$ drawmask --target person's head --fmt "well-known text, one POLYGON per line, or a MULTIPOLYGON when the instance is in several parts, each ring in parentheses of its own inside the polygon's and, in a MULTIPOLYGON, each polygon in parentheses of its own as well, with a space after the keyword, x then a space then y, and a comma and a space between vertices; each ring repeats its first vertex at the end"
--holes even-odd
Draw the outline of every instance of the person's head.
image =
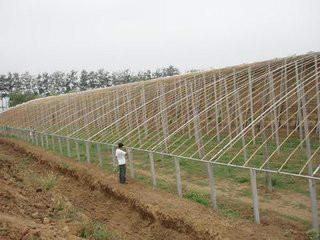
POLYGON ((118 142, 118 147, 121 148, 125 145, 124 144, 120 142, 119 144, 118 142))

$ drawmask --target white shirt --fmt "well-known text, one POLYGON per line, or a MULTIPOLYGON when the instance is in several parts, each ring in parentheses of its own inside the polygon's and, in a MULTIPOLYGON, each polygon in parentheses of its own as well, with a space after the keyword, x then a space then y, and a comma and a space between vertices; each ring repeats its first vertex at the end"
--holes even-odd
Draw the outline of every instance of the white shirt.
POLYGON ((126 163, 126 159, 125 158, 126 152, 122 150, 117 148, 116 151, 116 153, 115 154, 118 161, 118 165, 122 165, 126 163))

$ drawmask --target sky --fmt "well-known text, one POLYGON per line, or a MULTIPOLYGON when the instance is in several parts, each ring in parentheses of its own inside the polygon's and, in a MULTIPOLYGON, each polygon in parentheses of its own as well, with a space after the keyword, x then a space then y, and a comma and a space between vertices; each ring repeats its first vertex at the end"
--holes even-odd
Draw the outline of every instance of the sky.
POLYGON ((149 69, 154 70, 171 64, 183 71, 194 69, 209 69, 304 53, 311 51, 320 51, 320 0, 182 0, 17 0, 0 0, 0 73, 28 71, 32 73, 87 69, 94 70, 101 68, 111 71, 129 69, 136 71, 149 69))

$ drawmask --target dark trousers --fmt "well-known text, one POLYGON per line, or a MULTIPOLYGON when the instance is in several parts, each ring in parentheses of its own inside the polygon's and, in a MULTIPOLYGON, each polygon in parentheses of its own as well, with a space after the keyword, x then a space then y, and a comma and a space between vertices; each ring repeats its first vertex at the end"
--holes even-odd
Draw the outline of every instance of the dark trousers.
POLYGON ((124 165, 119 165, 119 175, 120 183, 125 183, 126 181, 126 164, 122 164, 124 165))

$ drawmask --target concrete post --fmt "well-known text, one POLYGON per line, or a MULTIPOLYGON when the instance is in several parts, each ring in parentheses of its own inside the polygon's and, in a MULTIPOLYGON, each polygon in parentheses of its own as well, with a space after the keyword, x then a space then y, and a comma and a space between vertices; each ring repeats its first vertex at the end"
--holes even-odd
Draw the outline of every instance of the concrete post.
POLYGON ((151 152, 149 152, 149 159, 150 163, 151 173, 153 188, 155 189, 157 184, 156 181, 156 175, 154 161, 153 153, 151 152))
POLYGON ((87 164, 88 163, 90 163, 91 162, 90 157, 90 143, 87 141, 85 141, 86 155, 87 164))
POLYGON ((80 151, 79 142, 77 141, 75 141, 76 148, 77 160, 80 161, 81 161, 80 155, 80 151))
POLYGON ((178 196, 181 197, 182 197, 182 185, 180 171, 180 165, 179 160, 176 156, 174 159, 175 165, 176 174, 177 188, 178 196))
POLYGON ((208 162, 207 164, 207 168, 209 180, 210 191, 211 201, 212 207, 215 209, 217 209, 216 192, 215 181, 214 174, 211 163, 208 162))
POLYGON ((101 146, 98 142, 96 145, 97 153, 99 164, 100 167, 104 166, 103 165, 103 163, 101 151, 101 146))
POLYGON ((128 157, 130 169, 131 178, 134 178, 135 176, 134 165, 133 160, 133 156, 132 149, 128 148, 127 153, 128 153, 128 157))
POLYGON ((259 208, 259 204, 257 188, 256 179, 256 171, 254 169, 250 169, 250 175, 251 187, 253 202, 253 206, 255 222, 259 224, 260 223, 259 208))
POLYGON ((69 138, 66 138, 67 152, 67 156, 70 157, 71 157, 70 141, 69 138))

